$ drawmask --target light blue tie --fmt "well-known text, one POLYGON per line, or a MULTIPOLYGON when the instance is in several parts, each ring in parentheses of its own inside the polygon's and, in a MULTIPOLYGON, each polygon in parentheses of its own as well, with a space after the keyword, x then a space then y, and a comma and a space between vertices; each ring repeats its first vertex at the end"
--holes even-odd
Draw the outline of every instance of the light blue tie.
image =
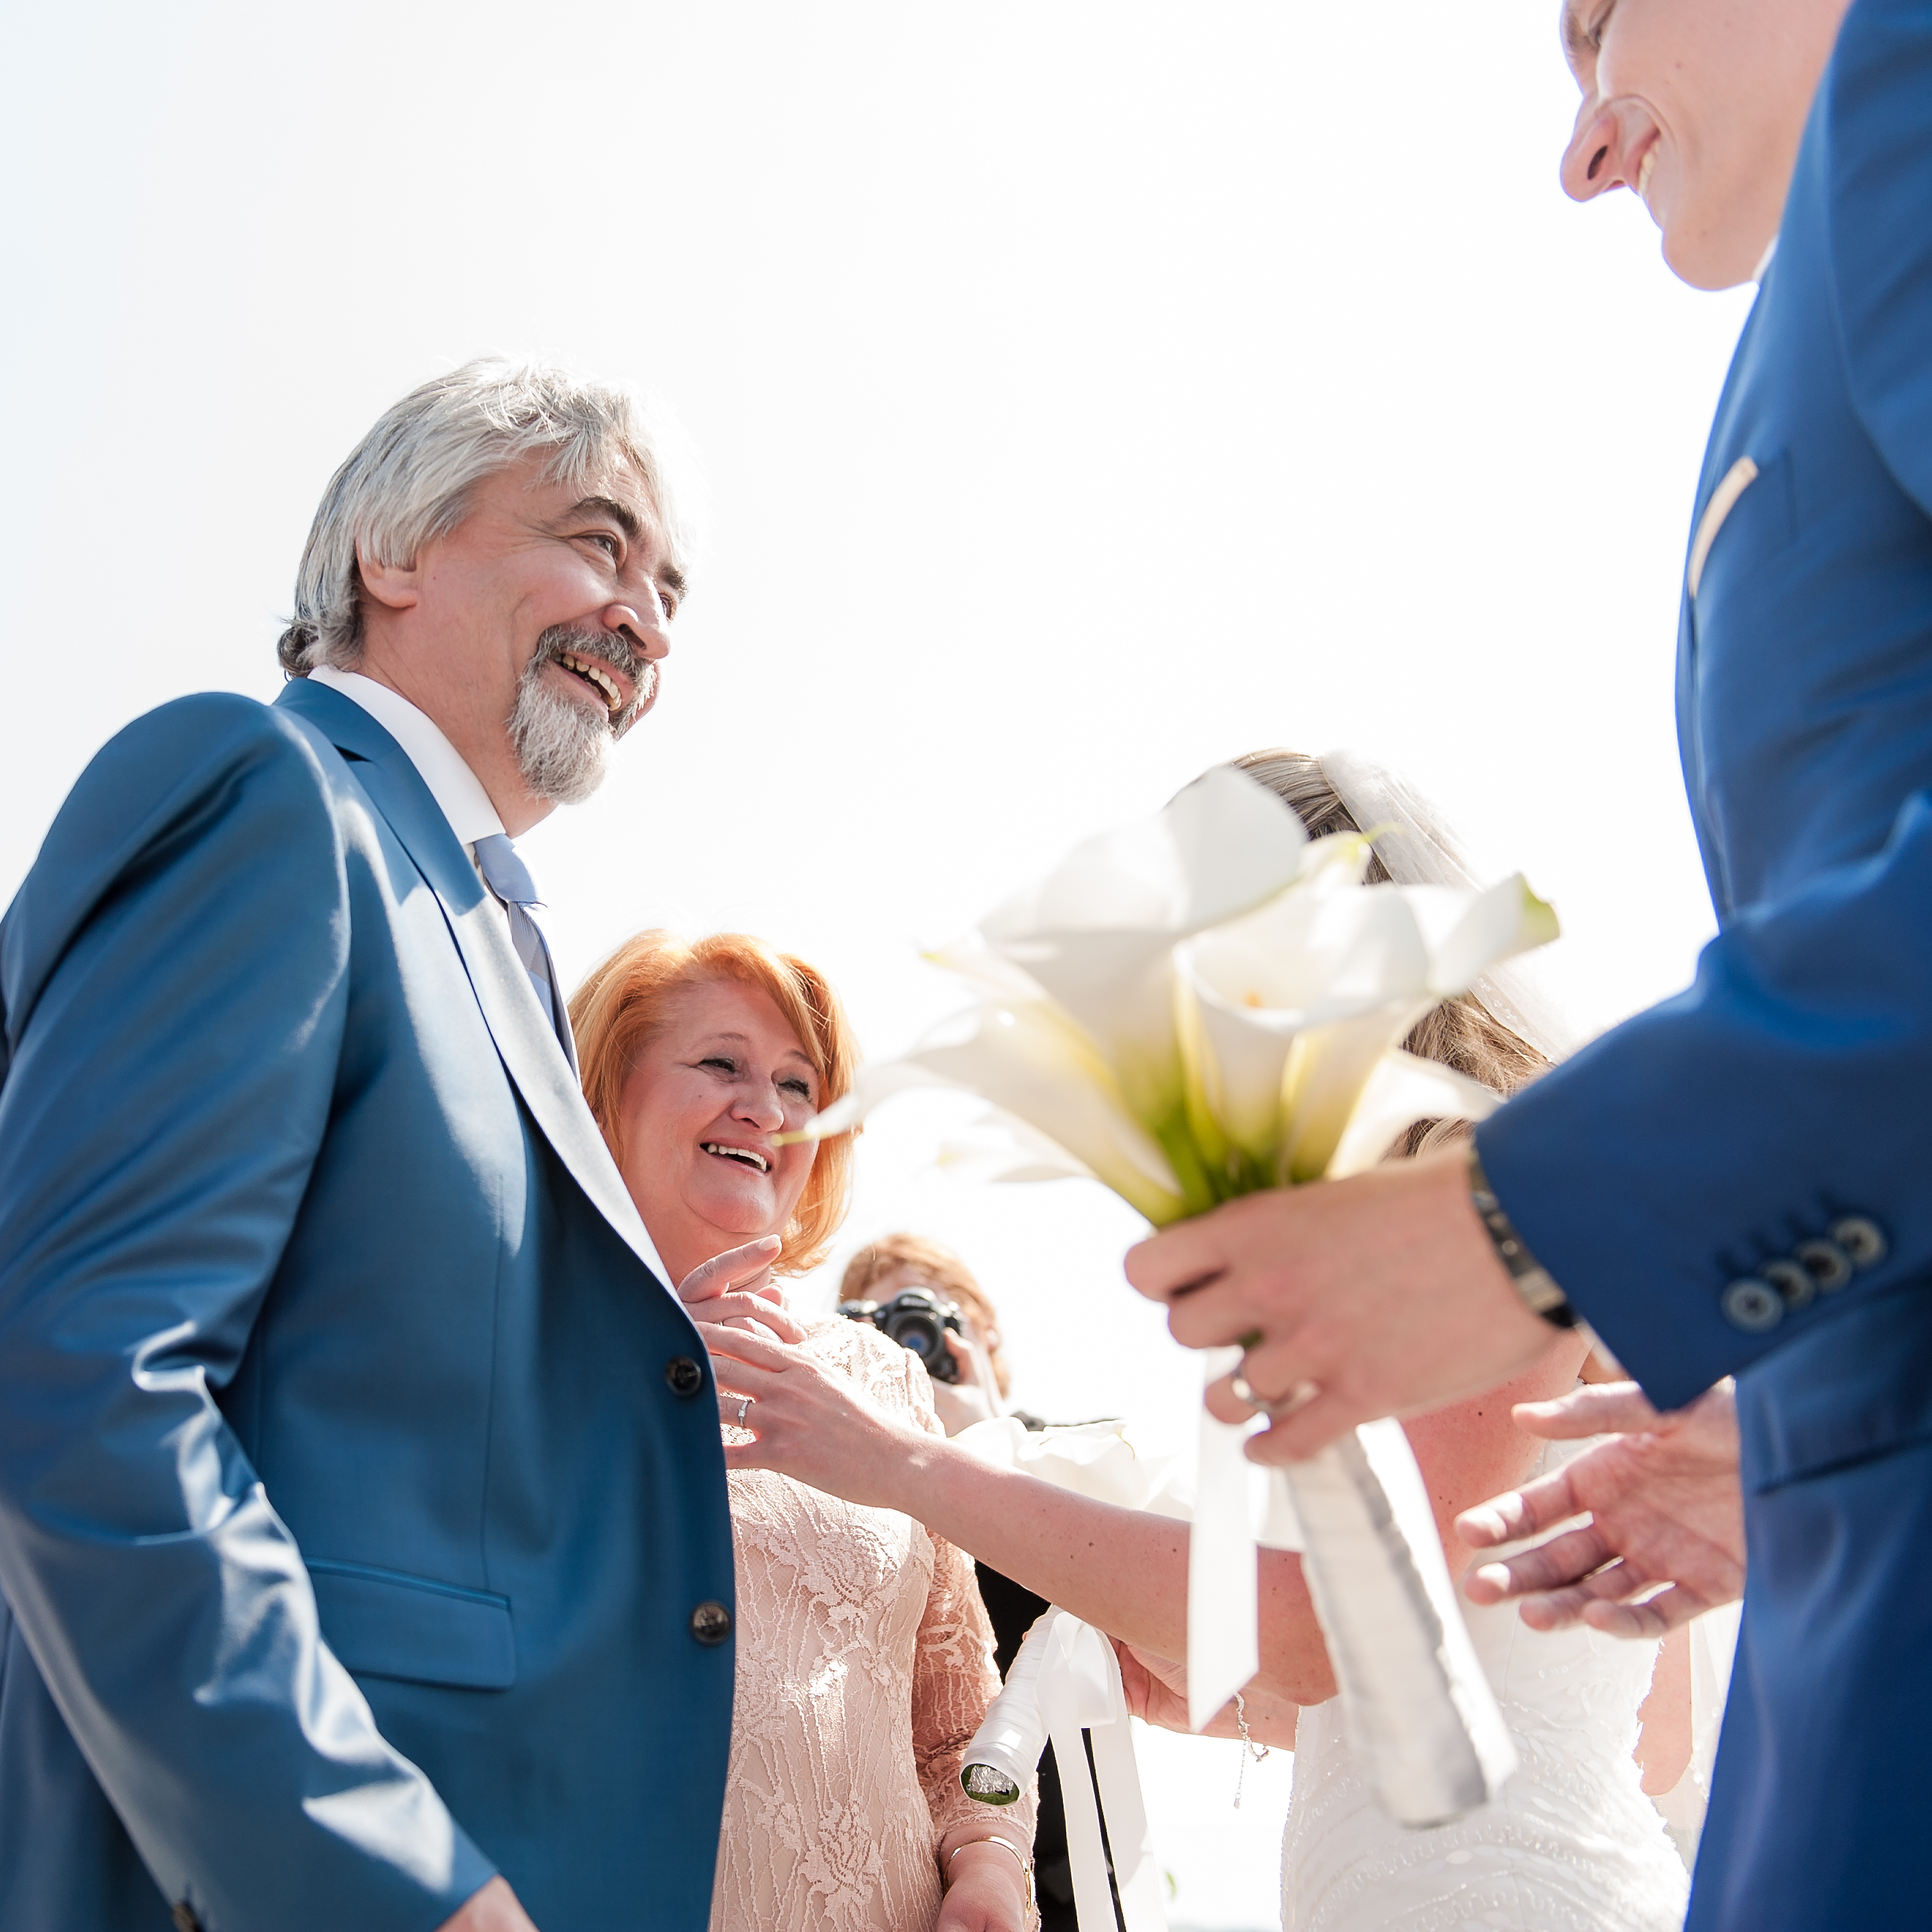
POLYGON ((473 848, 478 869, 489 889, 506 906, 514 947, 528 975, 539 1001, 574 1071, 577 1064, 566 1003, 562 997, 548 944, 527 908, 540 902, 531 874, 508 836, 500 833, 478 838, 473 848))

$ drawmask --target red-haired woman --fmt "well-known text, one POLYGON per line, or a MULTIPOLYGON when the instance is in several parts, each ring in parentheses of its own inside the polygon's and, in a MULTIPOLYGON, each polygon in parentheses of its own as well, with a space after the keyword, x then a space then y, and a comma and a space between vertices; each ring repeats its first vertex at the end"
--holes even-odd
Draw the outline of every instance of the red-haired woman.
MULTIPOLYGON (((1000 1684, 970 1560, 902 1514, 851 1505, 770 1472, 733 1471, 730 1484, 736 1550, 736 1674, 730 1768, 711 1918, 712 1932, 822 1925, 838 1932, 1022 1932, 1030 1892, 1030 1802, 992 1816, 961 1791, 959 1762, 1000 1684)), ((629 940, 592 973, 571 1002, 586 1095, 658 1252, 687 1300, 706 1300, 706 1318, 753 1322, 851 1377, 887 1411, 938 1434, 926 1373, 915 1358, 866 1324, 790 1315, 777 1282, 818 1262, 844 1217, 850 1188, 850 1137, 782 1145, 779 1137, 846 1091, 857 1055, 836 994, 814 968, 744 934, 718 934, 694 944, 655 931, 629 940)))

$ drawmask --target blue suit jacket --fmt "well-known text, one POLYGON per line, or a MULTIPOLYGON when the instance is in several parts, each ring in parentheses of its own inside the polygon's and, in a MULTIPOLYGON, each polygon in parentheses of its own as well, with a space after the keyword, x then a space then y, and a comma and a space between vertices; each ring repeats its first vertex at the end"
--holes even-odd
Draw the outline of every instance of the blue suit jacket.
POLYGON ((1917 1802, 1932 1706, 1932 7, 1924 0, 1858 0, 1848 14, 1805 132, 1777 254, 1735 355, 1700 478, 1680 635, 1677 705, 1684 770, 1720 926, 1690 991, 1618 1028, 1498 1113, 1478 1136, 1486 1168, 1532 1249, 1660 1406, 1678 1406, 1728 1372, 1738 1372, 1750 1564, 1744 1630, 1691 1925, 1867 1925, 1922 1922, 1926 1913, 1917 1802), (1815 1246, 1853 1216, 1877 1224, 1887 1252, 1849 1271, 1815 1246))
POLYGON ((0 1924, 10 1932, 112 1932, 164 1927, 183 1900, 208 1932, 428 1932, 500 1869, 544 1932, 706 1924, 728 1743, 734 1647, 694 1634, 697 1606, 733 1604, 732 1545, 713 1386, 695 1329, 648 1264, 649 1244, 494 910, 430 793, 388 734, 339 693, 299 682, 272 709, 228 696, 184 699, 137 721, 98 755, 66 802, 0 936, 0 1924))

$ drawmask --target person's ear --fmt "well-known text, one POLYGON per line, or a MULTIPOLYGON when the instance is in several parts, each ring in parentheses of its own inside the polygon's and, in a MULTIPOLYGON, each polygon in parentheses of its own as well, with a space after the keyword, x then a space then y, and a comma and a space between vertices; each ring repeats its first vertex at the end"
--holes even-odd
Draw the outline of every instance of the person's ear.
POLYGON ((400 610, 413 608, 420 599, 419 572, 415 562, 406 566, 383 563, 372 558, 358 542, 356 550, 358 574, 362 588, 374 599, 389 609, 400 610))

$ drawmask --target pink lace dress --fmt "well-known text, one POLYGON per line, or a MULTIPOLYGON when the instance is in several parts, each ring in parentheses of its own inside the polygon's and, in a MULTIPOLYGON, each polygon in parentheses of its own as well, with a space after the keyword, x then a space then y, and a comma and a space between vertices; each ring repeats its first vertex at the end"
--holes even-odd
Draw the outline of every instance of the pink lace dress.
MULTIPOLYGON (((1000 1687, 989 1624, 969 1558, 903 1514, 854 1506, 770 1472, 732 1472, 729 1479, 736 1543, 737 1663, 729 1774, 710 1925, 718 1932, 931 1932, 943 1894, 936 1850, 954 1826, 990 1824, 1030 1852, 1033 1798, 996 1813, 966 1797, 958 1781, 962 1755, 1000 1687)), ((805 1346, 854 1378, 880 1406, 939 1432, 924 1368, 906 1351, 867 1326, 833 1317, 809 1325, 805 1346)))

